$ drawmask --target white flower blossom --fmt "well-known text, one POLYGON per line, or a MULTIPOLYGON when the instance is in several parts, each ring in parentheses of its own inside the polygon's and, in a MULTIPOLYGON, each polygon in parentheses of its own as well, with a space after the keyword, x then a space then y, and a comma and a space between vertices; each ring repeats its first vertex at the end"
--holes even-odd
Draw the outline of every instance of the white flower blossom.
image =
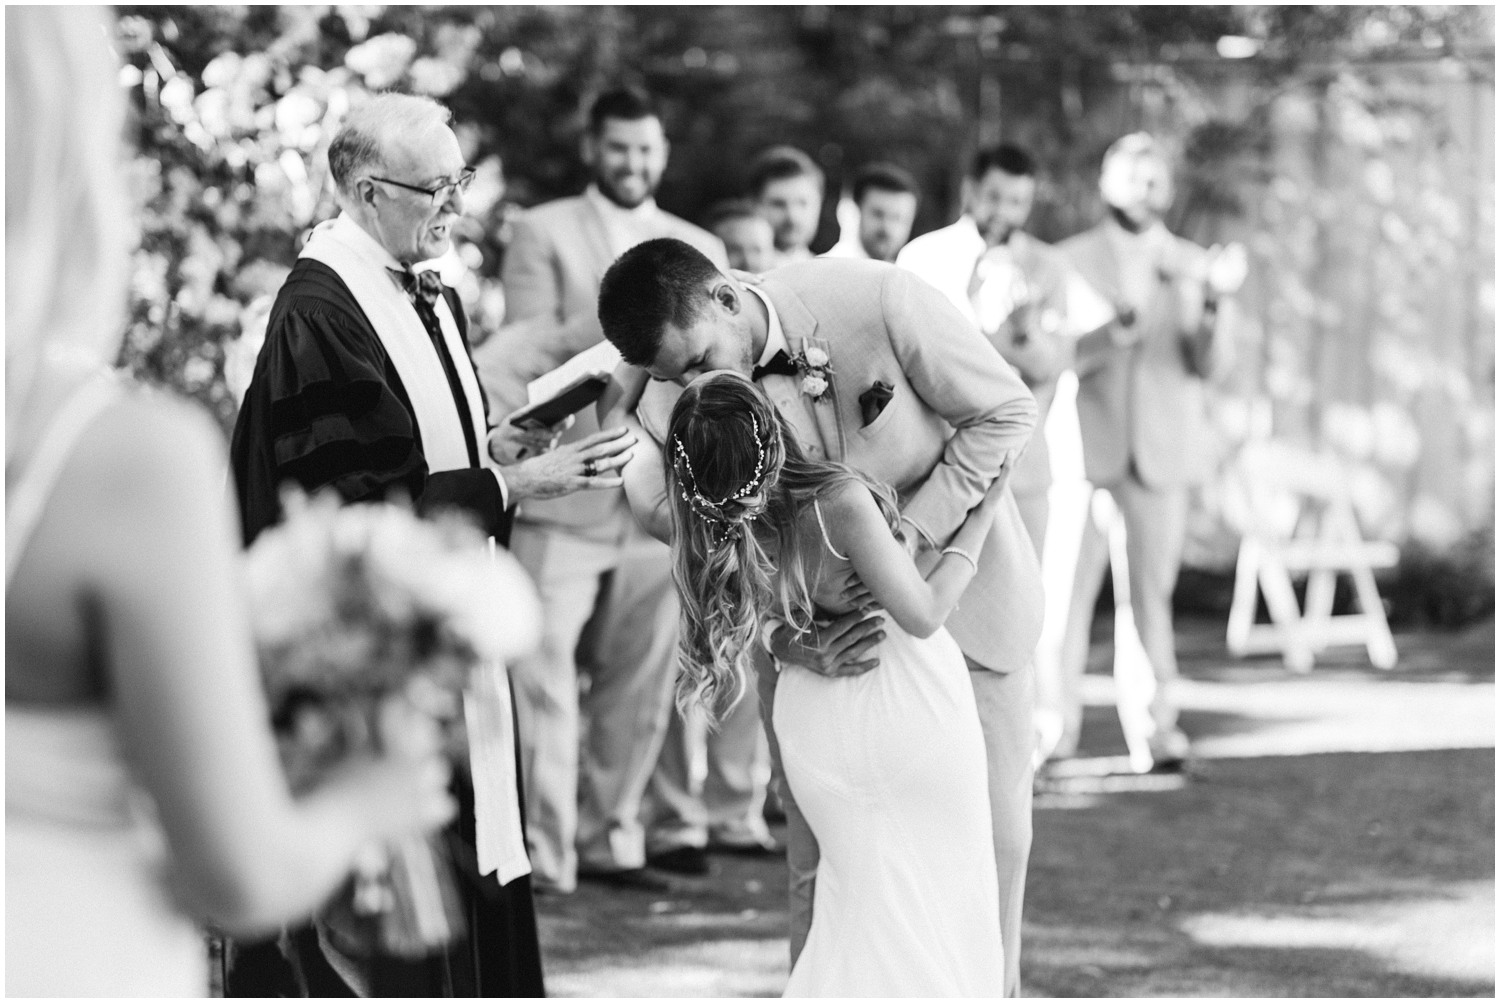
POLYGON ((804 353, 804 358, 809 367, 820 367, 827 366, 830 360, 826 351, 818 347, 808 347, 804 353))
POLYGON ((395 33, 387 33, 372 38, 350 49, 345 55, 345 66, 364 77, 365 85, 373 90, 380 90, 392 86, 404 75, 416 52, 417 43, 411 38, 395 33))
POLYGON ((508 552, 491 551, 482 533, 461 519, 422 520, 405 507, 388 504, 341 505, 331 494, 310 500, 293 493, 285 499, 286 520, 262 533, 248 552, 247 569, 253 624, 273 693, 297 684, 328 692, 348 685, 386 687, 390 682, 430 673, 441 686, 452 670, 442 668, 521 656, 534 649, 540 637, 541 606, 528 577, 508 552))
POLYGON ((828 381, 824 376, 812 373, 803 376, 800 386, 802 392, 816 399, 822 396, 828 388, 828 381))

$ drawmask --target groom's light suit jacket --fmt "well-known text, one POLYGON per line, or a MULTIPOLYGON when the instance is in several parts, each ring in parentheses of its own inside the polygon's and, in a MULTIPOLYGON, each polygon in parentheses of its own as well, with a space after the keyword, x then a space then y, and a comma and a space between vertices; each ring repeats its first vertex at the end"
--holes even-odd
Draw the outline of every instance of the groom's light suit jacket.
MULTIPOLYGON (((766 274, 759 286, 775 307, 792 353, 818 346, 828 353, 833 377, 825 398, 815 402, 801 392, 797 376, 766 376, 759 385, 808 445, 894 487, 901 497, 903 516, 939 547, 946 545, 1004 464, 1007 475, 1038 421, 1035 401, 1016 372, 942 294, 906 270, 874 261, 818 259, 784 266, 766 274), (878 381, 892 388, 891 400, 866 426, 859 398, 878 381)), ((1042 625, 1042 592, 1039 562, 1008 489, 978 562, 979 570, 945 625, 969 659, 995 671, 1009 672, 1030 662, 1042 625)), ((665 440, 671 410, 682 389, 674 383, 650 383, 636 413, 657 445, 665 440)), ((665 478, 656 478, 661 487, 653 508, 665 504, 665 478)), ((639 460, 660 464, 660 453, 639 460)))

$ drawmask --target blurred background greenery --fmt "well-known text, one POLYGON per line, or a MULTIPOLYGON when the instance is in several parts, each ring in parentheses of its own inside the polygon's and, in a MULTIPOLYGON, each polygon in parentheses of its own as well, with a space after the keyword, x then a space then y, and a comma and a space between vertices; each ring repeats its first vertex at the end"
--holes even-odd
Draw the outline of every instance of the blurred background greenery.
POLYGON ((953 220, 963 164, 977 146, 1007 139, 1033 149, 1045 171, 1031 229, 1050 241, 1078 232, 1098 219, 1097 168, 1106 145, 1126 131, 1148 129, 1183 155, 1171 228, 1203 243, 1242 239, 1252 254, 1236 368, 1212 397, 1218 476, 1198 498, 1186 565, 1216 571, 1232 566, 1238 530, 1228 509, 1229 473, 1239 444, 1272 436, 1335 454, 1347 465, 1365 533, 1402 544, 1405 557, 1389 590, 1396 617, 1456 623, 1493 610, 1494 440, 1494 8, 1471 6, 916 6, 467 6, 119 6, 117 39, 135 112, 132 175, 141 228, 124 362, 141 375, 199 398, 230 428, 270 301, 310 226, 334 214, 324 152, 342 113, 361 92, 393 88, 428 94, 452 107, 470 162, 481 167, 453 272, 481 338, 504 320, 498 276, 511 212, 584 187, 577 147, 588 103, 617 83, 640 83, 659 97, 673 147, 659 202, 692 220, 719 198, 738 193, 751 156, 772 142, 800 145, 825 167, 830 189, 816 250, 835 243, 837 196, 862 162, 893 159, 924 184, 916 233, 953 220))

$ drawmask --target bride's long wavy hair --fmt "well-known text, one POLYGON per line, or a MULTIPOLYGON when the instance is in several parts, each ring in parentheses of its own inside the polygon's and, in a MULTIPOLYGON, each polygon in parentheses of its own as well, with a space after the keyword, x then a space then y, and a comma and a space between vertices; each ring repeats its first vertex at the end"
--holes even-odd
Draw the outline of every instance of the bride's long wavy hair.
POLYGON ((706 374, 689 385, 672 410, 665 447, 667 484, 673 523, 673 575, 681 602, 680 668, 675 699, 682 710, 699 701, 714 724, 746 694, 752 652, 764 616, 775 615, 800 632, 811 628, 815 608, 808 587, 808 559, 799 531, 799 519, 814 500, 840 485, 854 480, 870 488, 894 534, 899 532, 899 514, 894 492, 845 465, 805 457, 792 430, 753 383, 734 371, 706 374))

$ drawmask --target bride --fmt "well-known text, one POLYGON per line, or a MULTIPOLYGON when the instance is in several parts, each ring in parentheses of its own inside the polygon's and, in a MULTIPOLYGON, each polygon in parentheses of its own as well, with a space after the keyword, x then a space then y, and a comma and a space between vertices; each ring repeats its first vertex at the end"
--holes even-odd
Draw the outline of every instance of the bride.
POLYGON ((942 624, 970 580, 1001 495, 998 482, 972 512, 925 580, 897 536, 898 516, 893 493, 844 465, 808 459, 767 399, 743 375, 721 370, 690 383, 672 411, 665 454, 673 518, 674 575, 682 603, 683 672, 678 683, 679 707, 699 699, 716 719, 746 693, 750 650, 766 617, 776 617, 800 628, 866 604, 881 607, 888 616, 878 672, 833 679, 790 665, 781 670, 772 715, 788 781, 821 847, 811 931, 786 988, 786 996, 1003 996, 1004 968, 983 739, 965 660, 942 624), (844 587, 851 570, 863 586, 844 587))
POLYGON ((362 845, 435 829, 455 813, 440 757, 350 763, 338 778, 294 801, 286 786, 268 725, 236 573, 237 528, 223 492, 224 451, 221 435, 199 410, 130 387, 109 371, 122 329, 128 207, 118 158, 123 119, 117 64, 106 49, 103 12, 74 7, 10 7, 6 9, 6 420, 5 991, 10 996, 207 996, 207 948, 195 917, 232 932, 263 933, 311 911, 343 880, 362 845))

